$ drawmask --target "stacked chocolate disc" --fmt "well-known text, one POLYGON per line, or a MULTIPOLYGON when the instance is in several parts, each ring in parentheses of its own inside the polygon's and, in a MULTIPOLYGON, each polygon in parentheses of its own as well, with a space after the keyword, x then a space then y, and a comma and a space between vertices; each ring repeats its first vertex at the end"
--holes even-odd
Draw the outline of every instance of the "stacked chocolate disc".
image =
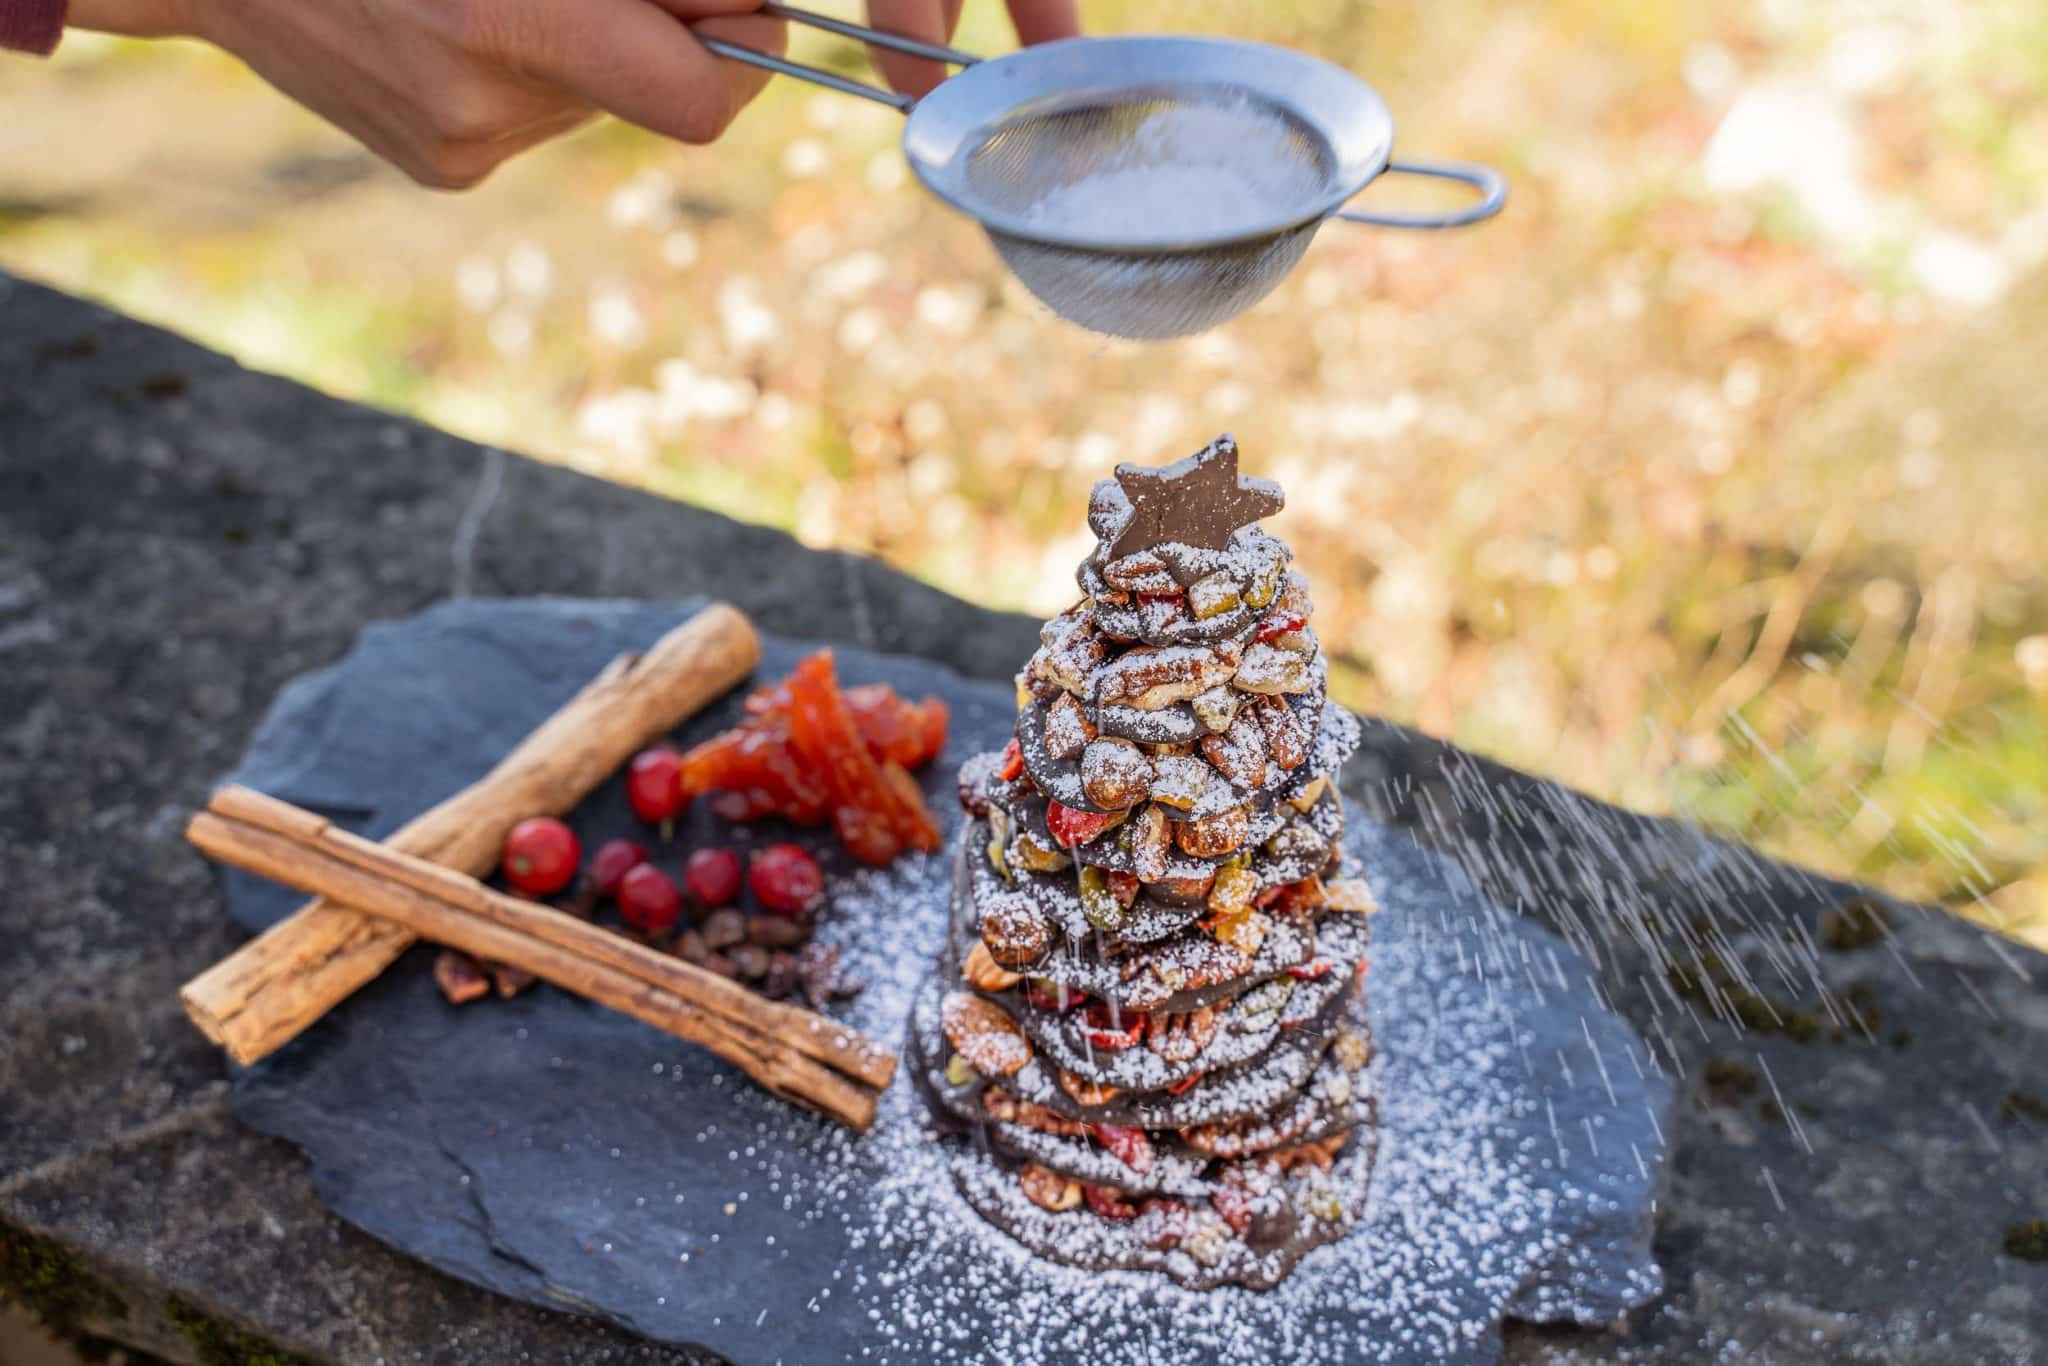
POLYGON ((1287 547, 1255 524, 1283 504, 1277 485, 1237 474, 1237 448, 1227 435, 1196 455, 1158 470, 1124 465, 1094 489, 1088 518, 1099 545, 1078 571, 1083 600, 1046 624, 1018 691, 1019 715, 1010 747, 964 765, 960 793, 969 816, 955 854, 953 919, 941 968, 920 993, 911 1024, 912 1065, 944 1127, 976 1136, 954 1164, 961 1191, 978 1211, 1039 1253, 1083 1266, 1160 1268, 1188 1285, 1274 1285, 1307 1250, 1341 1236, 1361 1214, 1375 1146, 1372 1052, 1358 988, 1365 971, 1370 892, 1360 879, 1338 877, 1343 813, 1333 774, 1358 742, 1356 721, 1325 701, 1325 666, 1309 623, 1311 601, 1287 547))

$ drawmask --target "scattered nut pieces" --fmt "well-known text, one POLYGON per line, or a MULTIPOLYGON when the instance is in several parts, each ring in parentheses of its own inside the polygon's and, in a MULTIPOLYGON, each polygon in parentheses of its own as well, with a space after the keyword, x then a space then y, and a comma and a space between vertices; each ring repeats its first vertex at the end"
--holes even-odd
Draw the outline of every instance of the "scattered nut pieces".
POLYGON ((742 978, 754 980, 764 977, 769 967, 770 951, 761 945, 750 943, 742 943, 732 947, 727 954, 742 978))
POLYGON ((789 949, 809 938, 810 928, 807 921, 780 915, 754 915, 748 917, 746 923, 746 942, 771 949, 789 949))
POLYGON ((1367 915, 1375 914, 1379 908, 1371 888, 1364 878, 1342 878, 1331 880, 1323 884, 1325 907, 1330 910, 1367 915))
POLYGON ((1051 1212, 1065 1212, 1078 1207, 1082 1201, 1082 1187, 1080 1182, 1036 1163, 1027 1163, 1020 1172, 1020 1185, 1025 1195, 1036 1205, 1051 1212))
POLYGON ((1041 631, 1042 646, 1031 658, 1029 674, 1074 694, 1082 694, 1087 690, 1089 676, 1102 661, 1104 652, 1101 642, 1095 638, 1089 617, 1077 609, 1072 609, 1047 622, 1041 631))
POLYGON ((999 992, 1009 989, 1022 980, 1022 975, 1004 968, 996 962, 984 943, 976 941, 962 966, 963 977, 969 985, 983 992, 999 992))
POLYGON ((1144 800, 1153 786, 1154 764, 1133 741, 1103 736, 1088 743, 1081 756, 1080 773, 1084 793, 1090 802, 1106 811, 1126 810, 1144 800))
POLYGON ((981 940, 997 963, 1013 969, 1028 969, 1044 955, 1050 943, 1050 930, 1044 917, 1030 906, 1010 904, 1007 900, 983 915, 980 930, 981 940))
POLYGON ((1332 1055, 1345 1071, 1355 1072, 1363 1068, 1370 1060, 1373 1051, 1368 1040, 1354 1031, 1345 1030, 1338 1035, 1332 1046, 1332 1055))
POLYGON ((985 1076, 1008 1076, 1018 1071, 1032 1058, 1032 1046, 1021 1028, 1000 1006, 981 996, 962 991, 948 992, 941 1004, 941 1024, 948 1042, 977 1072, 985 1076))
POLYGON ((1311 1166, 1326 1173, 1331 1170, 1336 1156, 1350 1137, 1350 1130, 1341 1130, 1323 1138, 1280 1149, 1270 1154, 1271 1159, 1278 1164, 1283 1172, 1291 1173, 1298 1168, 1311 1166))
POLYGON ((1097 734, 1096 728, 1075 696, 1063 691, 1049 706, 1045 720, 1044 733, 1047 751, 1056 759, 1065 760, 1075 758, 1097 734))

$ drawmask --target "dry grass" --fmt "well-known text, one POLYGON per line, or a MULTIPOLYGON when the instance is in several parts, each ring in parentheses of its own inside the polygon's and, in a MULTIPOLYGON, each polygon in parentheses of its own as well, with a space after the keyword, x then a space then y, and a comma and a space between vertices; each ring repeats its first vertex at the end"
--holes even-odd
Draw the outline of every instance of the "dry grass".
MULTIPOLYGON (((194 51, 93 46, 0 92, 5 202, 0 263, 103 296, 265 365, 492 440, 888 559, 975 601, 1048 613, 1071 595, 1085 488, 1116 460, 1170 458, 1227 429, 1291 494, 1281 526, 1319 582, 1320 625, 1345 699, 1639 808, 1675 810, 1815 866, 1949 903, 2048 939, 2048 586, 2037 550, 2048 523, 2039 338, 2048 321, 2048 22, 2026 4, 1969 5, 1890 29, 1860 4, 1649 6, 1558 0, 1537 6, 1234 5, 1198 21, 1308 48, 1364 72, 1387 90, 1408 152, 1492 158, 1515 177, 1511 213, 1488 228, 1439 237, 1329 228, 1272 301, 1209 337, 1155 348, 1105 343, 1051 322, 1007 281, 977 233, 904 183, 892 115, 790 86, 774 91, 716 151, 691 151, 608 126, 527 158, 472 196, 425 198, 365 163, 218 58, 194 51), (1811 171, 1743 193, 1709 187, 1715 135, 1743 91, 1802 91, 1861 140, 1844 221, 1811 171)), ((1089 7, 1098 28, 1186 24, 1186 7, 1126 0, 1089 7)), ((980 14, 969 45, 1001 41, 980 14)))

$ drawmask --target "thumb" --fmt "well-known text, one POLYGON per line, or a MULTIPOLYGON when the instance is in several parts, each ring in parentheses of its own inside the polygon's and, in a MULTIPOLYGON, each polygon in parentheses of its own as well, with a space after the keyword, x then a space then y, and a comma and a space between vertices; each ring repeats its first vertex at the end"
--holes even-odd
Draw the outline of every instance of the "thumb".
MULTIPOLYGON (((549 18, 536 37, 537 52, 526 55, 527 69, 568 89, 592 105, 649 130, 692 143, 713 142, 764 85, 770 73, 743 63, 719 58, 702 46, 684 23, 662 6, 642 0, 572 0, 545 6, 549 18)), ((703 21, 704 32, 774 55, 782 53, 786 37, 782 22, 755 14, 730 12, 752 6, 695 3, 686 7, 700 14, 726 10, 725 16, 703 21)))

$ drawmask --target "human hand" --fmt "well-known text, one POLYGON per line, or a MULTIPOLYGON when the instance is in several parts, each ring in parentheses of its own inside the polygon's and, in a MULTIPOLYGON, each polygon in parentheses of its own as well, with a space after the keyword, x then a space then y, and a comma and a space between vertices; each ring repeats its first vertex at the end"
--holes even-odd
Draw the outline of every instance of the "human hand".
POLYGON ((692 29, 776 54, 784 50, 784 25, 754 12, 760 0, 72 0, 72 24, 140 36, 189 35, 211 42, 238 56, 273 86, 340 127, 425 186, 459 189, 476 184, 507 158, 605 111, 686 143, 715 140, 768 79, 768 72, 715 57, 693 38, 692 29))
MULTIPOLYGON (((883 31, 936 44, 949 44, 960 17, 964 0, 866 0, 870 26, 883 31)), ((1078 35, 1079 29, 1076 0, 1005 0, 1021 44, 1027 45, 1078 35)), ((875 62, 892 89, 920 97, 945 78, 946 70, 936 62, 871 48, 875 62)))

